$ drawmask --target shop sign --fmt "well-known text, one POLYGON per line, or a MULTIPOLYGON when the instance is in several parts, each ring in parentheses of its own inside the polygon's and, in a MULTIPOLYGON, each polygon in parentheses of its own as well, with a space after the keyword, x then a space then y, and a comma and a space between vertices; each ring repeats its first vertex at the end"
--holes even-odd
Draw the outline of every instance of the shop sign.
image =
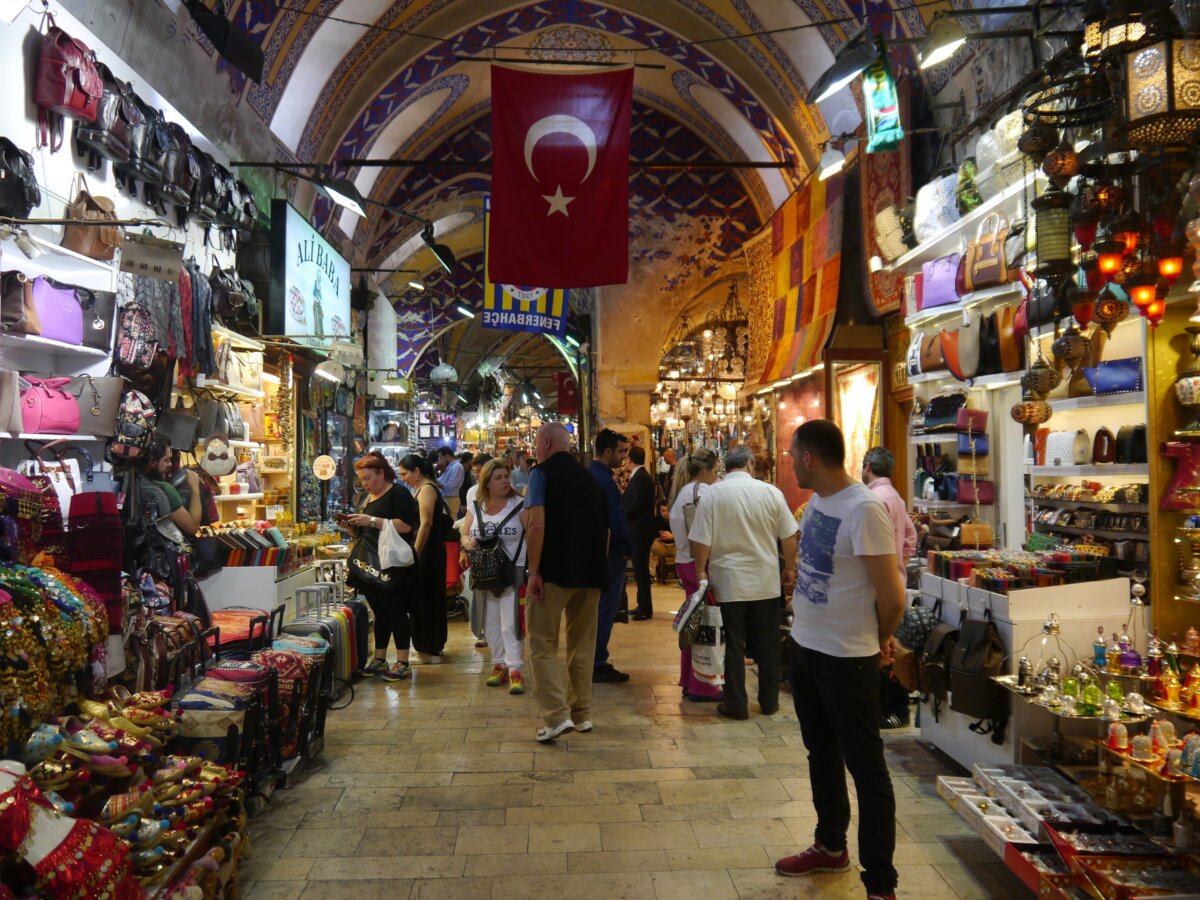
POLYGON ((320 480, 325 481, 332 479, 336 473, 336 462, 330 455, 320 455, 314 459, 312 466, 314 475, 320 480))
POLYGON ((333 340, 350 338, 352 330, 350 304, 350 263, 285 200, 273 200, 272 205, 271 250, 271 288, 264 316, 264 328, 270 335, 288 337, 308 346, 327 348, 333 340))

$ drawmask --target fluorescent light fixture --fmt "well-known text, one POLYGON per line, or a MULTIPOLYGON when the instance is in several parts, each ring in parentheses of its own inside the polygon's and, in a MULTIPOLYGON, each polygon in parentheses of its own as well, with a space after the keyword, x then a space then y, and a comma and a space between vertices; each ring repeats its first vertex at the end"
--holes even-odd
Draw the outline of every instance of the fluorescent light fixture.
POLYGON ((423 292, 426 290, 426 286, 420 282, 408 280, 408 286, 413 289, 419 291, 423 292))
POLYGON ((762 388, 756 392, 756 395, 764 395, 770 393, 775 389, 773 385, 762 388))
POLYGON ((327 359, 318 365, 313 372, 314 376, 333 382, 337 383, 342 381, 345 373, 344 367, 338 361, 331 359, 327 359))
POLYGON ((280 376, 274 373, 266 371, 261 372, 261 381, 276 384, 280 384, 281 380, 280 376))
POLYGON ((472 320, 476 317, 474 312, 462 304, 456 306, 456 311, 461 315, 472 320))
POLYGON ((940 64, 950 59, 965 43, 967 39, 965 32, 954 17, 939 11, 934 17, 925 40, 921 45, 919 53, 920 68, 924 70, 940 64))
POLYGON ((790 381, 797 381, 807 377, 812 374, 823 369, 824 368, 823 364, 817 364, 802 371, 790 377, 790 381))
POLYGON ((455 396, 464 404, 468 403, 467 399, 460 394, 462 393, 455 392, 455 396))
POLYGON ((844 168, 846 161, 844 152, 830 145, 826 147, 818 166, 818 179, 824 181, 838 173, 844 168))
POLYGON ((434 242, 434 228, 432 222, 428 222, 421 233, 422 240, 433 254, 441 266, 448 272, 452 271, 456 263, 453 252, 446 245, 434 242))
POLYGON ((848 85, 874 62, 878 59, 879 51, 868 31, 865 30, 850 40, 838 53, 832 66, 819 77, 810 90, 807 99, 807 103, 814 104, 829 98, 848 85))
POLYGON ((778 389, 787 386, 790 382, 790 378, 788 379, 782 379, 774 383, 772 386, 773 389, 778 389))
POLYGON ((575 348, 580 348, 580 342, 569 333, 565 335, 565 341, 571 346, 575 348))
POLYGON ((408 393, 408 388, 404 379, 394 375, 387 377, 382 383, 383 390, 390 394, 396 394, 400 395, 408 393))
POLYGON ((534 387, 532 391, 535 398, 539 401, 543 399, 539 391, 534 387))

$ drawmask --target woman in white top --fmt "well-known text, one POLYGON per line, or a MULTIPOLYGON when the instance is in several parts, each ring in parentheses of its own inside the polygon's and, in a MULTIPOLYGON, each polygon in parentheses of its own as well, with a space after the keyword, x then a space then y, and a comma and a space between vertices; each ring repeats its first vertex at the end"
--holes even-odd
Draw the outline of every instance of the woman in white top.
MULTIPOLYGON (((669 524, 675 540, 676 554, 675 560, 676 572, 687 597, 697 590, 704 573, 697 573, 690 549, 687 524, 711 484, 717 480, 718 456, 708 448, 699 448, 681 459, 675 468, 670 499, 669 524)), ((718 700, 723 697, 720 690, 694 678, 692 673, 691 650, 689 646, 681 651, 681 670, 680 683, 685 696, 694 700, 718 700)))
POLYGON ((522 671, 523 658, 518 592, 524 581, 525 557, 525 530, 529 513, 523 509, 524 500, 511 485, 509 469, 504 459, 493 459, 486 463, 480 472, 475 499, 466 510, 463 566, 467 565, 467 551, 478 549, 480 539, 499 534, 499 544, 514 569, 511 585, 501 591, 477 591, 486 598, 485 629, 494 664, 492 674, 487 680, 488 686, 498 686, 508 682, 510 695, 524 693, 522 671))

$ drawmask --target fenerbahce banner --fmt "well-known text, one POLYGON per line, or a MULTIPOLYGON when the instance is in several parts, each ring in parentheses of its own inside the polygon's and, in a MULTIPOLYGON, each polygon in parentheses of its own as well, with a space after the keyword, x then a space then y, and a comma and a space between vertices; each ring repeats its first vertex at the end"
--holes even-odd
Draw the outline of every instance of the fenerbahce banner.
POLYGON ((506 284, 492 284, 488 275, 489 236, 491 221, 490 203, 485 199, 485 233, 484 296, 482 312, 482 324, 486 328, 547 334, 562 338, 566 332, 568 309, 568 291, 564 289, 535 288, 506 284))

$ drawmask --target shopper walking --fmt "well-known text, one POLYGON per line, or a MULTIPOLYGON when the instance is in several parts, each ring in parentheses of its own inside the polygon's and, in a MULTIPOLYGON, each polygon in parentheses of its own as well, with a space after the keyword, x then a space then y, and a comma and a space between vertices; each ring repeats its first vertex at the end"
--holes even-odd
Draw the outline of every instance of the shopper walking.
POLYGON ((491 589, 476 588, 477 601, 481 595, 486 604, 485 627, 493 662, 492 674, 487 680, 488 686, 500 686, 507 682, 511 694, 524 694, 522 670, 523 658, 519 593, 523 586, 526 555, 525 536, 528 513, 524 511, 524 500, 511 485, 509 469, 505 461, 492 459, 485 463, 475 489, 477 493, 465 513, 463 568, 468 564, 470 551, 480 549, 480 541, 496 538, 509 566, 508 585, 491 589))
POLYGON ((724 701, 717 706, 718 714, 735 719, 749 718, 744 659, 748 649, 758 665, 758 703, 763 715, 773 715, 778 709, 779 675, 779 612, 782 595, 794 584, 797 525, 779 488, 753 478, 749 470, 754 456, 747 447, 735 447, 725 457, 726 477, 711 487, 698 508, 689 537, 697 575, 707 570, 711 587, 722 614, 726 636, 724 701), (779 542, 783 545, 784 572, 781 585, 779 542))
POLYGON ((628 455, 628 441, 625 436, 606 428, 597 434, 594 444, 594 455, 587 468, 600 487, 605 499, 606 513, 606 526, 610 535, 607 560, 607 586, 600 599, 592 680, 598 683, 622 683, 629 680, 629 675, 616 669, 609 660, 608 645, 615 620, 628 622, 628 613, 617 614, 625 582, 626 563, 632 551, 622 500, 614 478, 614 471, 624 466, 628 455))
POLYGON ((898 878, 893 862, 895 839, 895 801, 879 728, 879 667, 890 660, 893 634, 903 615, 905 596, 897 565, 894 530, 884 503, 865 486, 845 473, 845 443, 839 427, 826 420, 812 420, 796 428, 789 451, 799 487, 815 492, 802 517, 798 571, 794 596, 790 672, 794 703, 808 759, 817 823, 814 845, 800 854, 779 860, 774 866, 781 876, 848 870, 847 832, 851 815, 844 771, 849 768, 857 792, 859 854, 868 898, 893 898, 898 878))
POLYGON ((511 462, 511 481, 514 488, 523 493, 527 484, 530 470, 528 455, 523 449, 515 449, 509 455, 511 462))
POLYGON ((621 498, 621 504, 626 516, 632 549, 632 563, 637 591, 637 605, 631 617, 634 621, 644 621, 653 617, 653 605, 651 591, 650 552, 655 536, 654 521, 655 487, 653 479, 645 467, 646 455, 644 448, 635 446, 629 450, 629 460, 633 467, 628 484, 621 498))
MULTIPOLYGON (((706 575, 697 572, 689 540, 689 528, 701 503, 716 480, 719 458, 711 449, 701 447, 682 458, 675 468, 669 499, 669 521, 676 547, 675 568, 686 598, 698 591, 699 581, 706 575)), ((693 677, 690 646, 681 650, 680 683, 684 696, 695 701, 723 700, 721 689, 693 677)))
MULTIPOLYGON (((379 675, 390 682, 410 677, 409 651, 411 636, 410 606, 418 596, 419 582, 415 566, 387 570, 392 578, 391 586, 384 588, 350 579, 353 586, 365 596, 374 615, 375 656, 361 669, 364 676, 379 675), (397 660, 389 670, 387 662, 389 644, 394 641, 397 660)), ((349 527, 356 539, 370 544, 378 554, 379 533, 389 520, 410 545, 419 520, 417 504, 408 491, 395 485, 396 473, 386 459, 376 450, 359 458, 354 466, 365 493, 357 512, 344 517, 341 522, 349 527)))
POLYGON ((439 492, 432 467, 428 460, 410 453, 401 459, 399 466, 401 476, 411 490, 419 509, 419 524, 414 543, 419 572, 419 588, 415 601, 410 608, 412 623, 412 647, 420 654, 412 658, 415 663, 440 663, 447 636, 446 591, 446 554, 445 537, 446 517, 451 515, 447 502, 439 492))
POLYGON ((440 474, 436 476, 435 484, 439 489, 450 511, 452 519, 457 519, 461 500, 460 493, 465 477, 465 471, 451 448, 444 446, 438 449, 438 462, 440 474))
MULTIPOLYGON (((885 505, 894 530, 897 565, 903 582, 907 581, 906 563, 914 555, 917 544, 917 533, 904 501, 894 487, 891 478, 895 465, 894 455, 884 447, 873 447, 865 454, 861 479, 885 505)), ((909 725, 909 693, 893 678, 890 667, 880 671, 881 727, 888 730, 909 725)))
POLYGON ((592 731, 591 690, 599 598, 608 581, 606 556, 608 533, 604 496, 594 478, 570 455, 570 435, 560 423, 542 425, 536 436, 537 466, 530 474, 526 495, 528 517, 527 631, 534 690, 545 725, 535 734, 538 741, 547 742, 573 730, 592 731), (560 624, 566 615, 566 677, 557 653, 560 624))

